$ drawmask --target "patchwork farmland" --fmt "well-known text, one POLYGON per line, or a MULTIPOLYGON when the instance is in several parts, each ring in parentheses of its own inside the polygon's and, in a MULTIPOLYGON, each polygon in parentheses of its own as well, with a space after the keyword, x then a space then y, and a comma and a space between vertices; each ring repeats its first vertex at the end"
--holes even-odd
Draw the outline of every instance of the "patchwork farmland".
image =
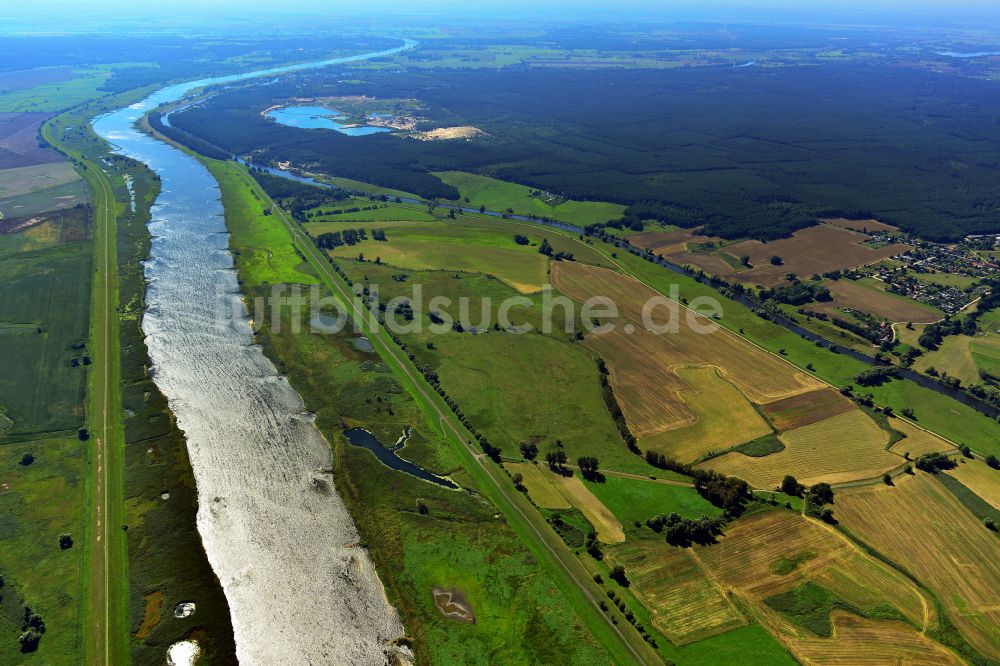
POLYGON ((1000 564, 996 556, 998 544, 997 537, 963 506, 955 496, 931 475, 919 473, 915 476, 903 476, 892 486, 879 486, 841 493, 836 500, 836 517, 847 530, 918 578, 936 594, 951 621, 974 648, 991 659, 1000 658, 1000 564))
POLYGON ((871 236, 850 229, 822 224, 797 231, 789 238, 768 242, 749 240, 725 245, 716 251, 690 251, 701 243, 714 241, 693 236, 687 242, 677 232, 651 232, 632 239, 637 246, 648 248, 677 263, 693 265, 707 273, 735 279, 745 284, 757 284, 772 287, 783 283, 788 273, 804 276, 854 268, 874 263, 910 250, 910 246, 900 243, 893 243, 877 248, 863 245, 871 236), (745 270, 735 268, 743 257, 747 257, 745 270), (771 257, 780 257, 780 263, 774 264, 771 257), (684 251, 677 251, 684 245, 684 251))
POLYGON ((737 476, 760 488, 773 488, 789 473, 808 485, 822 481, 836 483, 873 478, 904 464, 903 458, 886 450, 890 435, 848 399, 776 357, 762 351, 722 328, 706 335, 683 329, 678 334, 656 335, 640 325, 642 304, 656 293, 619 273, 566 262, 553 265, 553 284, 579 302, 596 295, 609 297, 638 332, 626 333, 620 321, 613 332, 593 333, 583 342, 607 361, 613 386, 626 421, 641 446, 686 463, 710 457, 698 466, 737 476), (731 448, 777 431, 782 450, 752 456, 731 448))
POLYGON ((938 622, 931 600, 912 581, 888 565, 865 553, 833 528, 818 521, 786 512, 769 512, 738 520, 717 545, 695 547, 693 553, 724 589, 739 595, 756 619, 774 633, 802 663, 861 663, 877 657, 889 662, 962 663, 955 654, 925 635, 925 629, 936 627, 938 622), (779 605, 776 600, 791 594, 810 594, 826 603, 812 608, 807 601, 796 606, 779 605), (878 645, 874 658, 872 641, 878 645))
POLYGON ((885 450, 890 437, 867 414, 856 408, 842 414, 793 429, 779 435, 779 439, 785 446, 784 450, 762 457, 750 457, 738 452, 731 452, 701 465, 744 479, 758 488, 772 488, 778 485, 785 474, 793 474, 802 484, 811 485, 819 482, 836 483, 876 477, 903 464, 904 459, 885 450))
MULTIPOLYGON (((697 417, 689 405, 675 396, 690 388, 676 373, 683 366, 713 366, 718 368, 721 377, 732 383, 753 402, 768 402, 819 388, 821 384, 806 374, 721 328, 707 334, 696 334, 681 315, 678 334, 659 335, 644 329, 641 312, 646 301, 663 296, 639 282, 615 272, 574 263, 560 262, 553 265, 552 282, 562 292, 581 303, 594 296, 603 296, 617 304, 621 319, 613 331, 588 335, 584 343, 604 358, 611 370, 614 388, 631 429, 638 439, 693 423, 697 417), (624 331, 625 322, 632 324, 634 331, 631 335, 624 331)), ((702 317, 701 322, 708 325, 709 320, 702 317)))

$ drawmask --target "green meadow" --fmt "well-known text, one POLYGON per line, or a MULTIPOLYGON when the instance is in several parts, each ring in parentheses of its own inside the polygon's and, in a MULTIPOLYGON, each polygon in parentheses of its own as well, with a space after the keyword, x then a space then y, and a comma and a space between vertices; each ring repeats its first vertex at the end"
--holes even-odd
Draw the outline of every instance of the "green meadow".
POLYGON ((722 511, 704 499, 691 487, 683 487, 649 480, 620 477, 608 475, 602 482, 587 482, 587 487, 619 520, 626 529, 638 522, 644 525, 646 520, 657 516, 676 513, 686 518, 697 518, 704 515, 717 517, 722 511))
POLYGON ((78 216, 66 215, 16 234, 0 237, 0 341, 0 407, 14 423, 0 435, 0 441, 35 437, 47 433, 74 433, 83 423, 83 400, 89 356, 87 345, 91 274, 91 248, 88 225, 78 216))
MULTIPOLYGON (((409 225, 396 224, 388 225, 373 224, 368 226, 369 239, 353 246, 342 246, 329 253, 336 257, 356 257, 360 254, 393 266, 418 270, 440 269, 494 275, 522 293, 533 293, 541 290, 547 282, 548 259, 534 248, 517 245, 512 234, 502 230, 479 227, 463 227, 443 223, 434 222, 409 225), (388 241, 376 241, 371 238, 371 229, 385 230, 388 241)), ((340 228, 326 223, 313 223, 307 226, 313 235, 340 228)))
POLYGON ((284 284, 288 283, 315 284, 319 281, 315 276, 303 271, 303 259, 294 251, 289 233, 275 215, 268 215, 264 212, 270 206, 264 204, 264 196, 257 183, 236 164, 213 160, 205 160, 206 165, 220 183, 227 224, 232 235, 231 250, 239 259, 241 278, 250 284, 284 284))
POLYGON ((77 76, 71 79, 27 88, 4 91, 0 95, 0 112, 49 112, 61 110, 101 95, 99 88, 111 74, 109 71, 100 69, 83 69, 76 72, 77 76))
POLYGON ((86 530, 82 511, 72 510, 85 502, 85 444, 75 436, 4 444, 0 448, 0 554, 0 576, 4 580, 0 590, 0 663, 10 664, 21 663, 25 659, 18 642, 26 605, 42 617, 47 629, 34 656, 39 663, 73 663, 83 650, 79 612, 83 595, 81 574, 86 530), (65 550, 59 545, 62 534, 71 535, 74 544, 65 550), (26 465, 25 455, 33 456, 33 461, 26 465))
POLYGON ((603 202, 577 201, 554 196, 547 198, 543 192, 541 196, 533 196, 532 192, 537 191, 529 187, 492 178, 458 171, 434 173, 444 182, 457 188, 466 206, 474 208, 485 206, 487 210, 503 212, 511 209, 515 214, 547 217, 580 226, 604 222, 622 217, 625 206, 603 202))

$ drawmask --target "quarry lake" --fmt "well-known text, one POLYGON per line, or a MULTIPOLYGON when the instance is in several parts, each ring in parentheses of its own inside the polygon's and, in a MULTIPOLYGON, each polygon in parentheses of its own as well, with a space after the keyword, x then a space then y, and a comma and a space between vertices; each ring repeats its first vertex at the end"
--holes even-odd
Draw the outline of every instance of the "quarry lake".
POLYGON ((350 136, 360 136, 391 131, 389 127, 382 127, 352 124, 339 110, 320 106, 290 106, 275 109, 268 111, 266 116, 281 124, 302 129, 331 129, 350 136))
POLYGON ((148 288, 143 324, 156 383, 167 397, 186 438, 199 496, 198 526, 210 563, 220 579, 230 605, 238 656, 244 664, 303 663, 384 664, 407 649, 392 644, 404 630, 359 539, 356 528, 331 479, 332 451, 307 414, 302 399, 254 343, 238 285, 218 185, 199 160, 136 129, 133 125, 148 111, 205 86, 388 55, 414 45, 409 41, 397 49, 171 85, 154 93, 142 101, 96 119, 93 129, 121 153, 144 163, 159 176, 163 188, 151 211, 151 254, 145 265, 148 288), (296 640, 278 640, 294 626, 296 640))

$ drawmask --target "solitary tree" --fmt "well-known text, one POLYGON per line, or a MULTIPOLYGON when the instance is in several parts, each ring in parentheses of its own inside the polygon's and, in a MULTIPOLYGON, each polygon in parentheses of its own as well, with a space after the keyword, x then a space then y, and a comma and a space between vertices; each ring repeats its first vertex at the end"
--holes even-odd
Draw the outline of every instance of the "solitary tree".
POLYGON ((597 476, 599 467, 599 460, 595 457, 589 456, 579 457, 577 462, 581 472, 585 478, 591 479, 597 476))
POLYGON ((787 495, 797 496, 801 494, 802 490, 802 487, 794 476, 790 475, 786 475, 782 481, 781 486, 781 492, 787 495))

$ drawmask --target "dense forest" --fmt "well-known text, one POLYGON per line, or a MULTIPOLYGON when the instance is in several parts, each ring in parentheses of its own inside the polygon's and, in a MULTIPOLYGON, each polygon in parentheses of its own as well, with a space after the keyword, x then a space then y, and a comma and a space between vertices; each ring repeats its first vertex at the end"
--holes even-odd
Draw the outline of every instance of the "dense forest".
POLYGON ((454 198, 459 194, 429 172, 443 170, 469 171, 517 182, 574 198, 642 205, 643 214, 686 227, 705 225, 708 233, 729 237, 775 238, 812 224, 821 214, 872 215, 926 238, 940 240, 996 230, 1000 201, 995 186, 1000 169, 994 146, 1000 145, 1000 126, 992 115, 1000 96, 997 83, 894 67, 853 63, 792 67, 710 67, 658 70, 626 69, 600 70, 512 68, 494 71, 426 70, 364 73, 364 89, 345 79, 343 68, 285 78, 277 82, 223 92, 202 105, 171 117, 173 124, 226 150, 268 161, 284 161, 429 197, 454 198), (387 134, 351 138, 332 131, 295 129, 268 121, 259 111, 306 91, 311 95, 372 95, 382 98, 413 98, 425 104, 425 127, 471 124, 489 135, 472 141, 423 142, 387 134))

